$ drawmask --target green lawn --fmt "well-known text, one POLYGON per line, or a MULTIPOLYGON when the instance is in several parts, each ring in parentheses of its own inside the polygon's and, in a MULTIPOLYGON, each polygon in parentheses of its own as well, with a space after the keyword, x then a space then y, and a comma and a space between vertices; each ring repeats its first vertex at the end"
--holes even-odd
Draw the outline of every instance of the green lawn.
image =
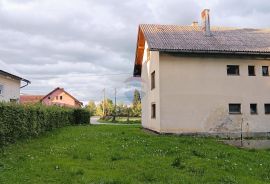
POLYGON ((191 184, 196 183, 229 184, 244 183, 242 184, 270 183, 270 151, 264 150, 257 151, 253 150, 244 150, 221 144, 216 139, 169 136, 161 136, 147 133, 138 126, 124 126, 101 125, 97 126, 83 126, 63 128, 38 138, 27 141, 23 141, 6 147, 0 155, 0 183, 6 184, 27 183, 31 184, 46 183, 61 183, 65 184, 84 183, 98 183, 107 184, 130 183, 176 183, 191 184))
POLYGON ((131 124, 141 124, 141 118, 139 117, 130 117, 128 122, 127 117, 116 117, 115 121, 113 121, 113 118, 106 119, 104 120, 102 119, 98 120, 99 122, 104 123, 109 123, 107 122, 112 123, 116 123, 131 124))

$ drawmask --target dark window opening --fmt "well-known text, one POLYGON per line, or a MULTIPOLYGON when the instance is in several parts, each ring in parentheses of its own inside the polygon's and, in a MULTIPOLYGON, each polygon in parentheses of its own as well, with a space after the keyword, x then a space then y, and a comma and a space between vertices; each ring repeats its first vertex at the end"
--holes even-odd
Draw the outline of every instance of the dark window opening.
POLYGON ((250 104, 250 113, 253 114, 257 114, 257 104, 250 104))
POLYGON ((0 95, 4 94, 3 93, 3 85, 0 85, 0 95))
POLYGON ((265 114, 270 114, 270 104, 265 104, 265 114))
POLYGON ((248 66, 248 72, 249 76, 255 76, 256 75, 255 72, 255 66, 248 66))
POLYGON ((269 76, 269 67, 267 66, 262 66, 262 75, 265 76, 269 76))
POLYGON ((64 97, 60 96, 60 100, 64 99, 62 98, 64 97))
POLYGON ((48 98, 49 99, 51 99, 50 95, 48 98))
POLYGON ((151 107, 151 118, 154 119, 156 118, 156 104, 152 104, 151 107))
POLYGON ((58 96, 56 96, 56 100, 58 100, 58 96))
POLYGON ((227 65, 227 75, 240 75, 239 68, 239 66, 237 65, 227 65))
POLYGON ((241 104, 229 104, 229 113, 232 114, 240 114, 241 112, 241 104))
POLYGON ((151 74, 151 90, 155 88, 155 72, 154 70, 151 74))
POLYGON ((16 99, 10 99, 10 102, 13 103, 17 103, 19 101, 16 99))

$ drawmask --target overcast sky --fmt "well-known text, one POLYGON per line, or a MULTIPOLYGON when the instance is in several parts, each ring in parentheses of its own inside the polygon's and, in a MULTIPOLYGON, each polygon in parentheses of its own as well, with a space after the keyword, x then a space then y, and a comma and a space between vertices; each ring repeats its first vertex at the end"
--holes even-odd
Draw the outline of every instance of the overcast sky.
POLYGON ((117 88, 119 101, 127 101, 130 97, 130 83, 125 80, 132 76, 138 24, 145 23, 190 25, 192 21, 200 21, 200 12, 205 8, 210 8, 211 24, 218 26, 269 28, 270 11, 270 0, 207 0, 207 2, 198 0, 82 0, 0 0, 0 63, 31 81, 31 85, 21 91, 26 94, 45 94, 57 87, 63 87, 81 101, 86 102, 91 99, 98 102, 102 97, 102 89, 106 87, 107 95, 112 99, 115 87, 117 88))

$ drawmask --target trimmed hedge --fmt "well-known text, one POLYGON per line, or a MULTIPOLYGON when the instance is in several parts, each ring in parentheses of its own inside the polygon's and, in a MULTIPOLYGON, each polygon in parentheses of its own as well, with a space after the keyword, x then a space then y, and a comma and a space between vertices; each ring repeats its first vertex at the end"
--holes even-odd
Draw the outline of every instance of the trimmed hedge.
POLYGON ((20 139, 35 137, 47 131, 50 131, 57 128, 64 127, 69 125, 86 124, 90 124, 90 116, 89 112, 85 109, 76 109, 68 108, 53 106, 49 107, 40 105, 35 105, 25 106, 16 104, 0 103, 0 147, 1 147, 9 143, 12 143, 20 139))

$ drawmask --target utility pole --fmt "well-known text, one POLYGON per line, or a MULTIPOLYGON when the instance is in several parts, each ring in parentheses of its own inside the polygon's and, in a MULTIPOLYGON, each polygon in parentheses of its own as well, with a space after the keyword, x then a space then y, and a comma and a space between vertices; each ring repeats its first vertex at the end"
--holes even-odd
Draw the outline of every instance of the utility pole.
POLYGON ((114 106, 114 110, 113 123, 116 119, 116 106, 117 108, 116 103, 116 98, 117 92, 115 87, 115 99, 114 106))
POLYGON ((105 87, 103 90, 104 95, 103 96, 103 119, 105 116, 105 98, 106 100, 105 91, 105 87))

